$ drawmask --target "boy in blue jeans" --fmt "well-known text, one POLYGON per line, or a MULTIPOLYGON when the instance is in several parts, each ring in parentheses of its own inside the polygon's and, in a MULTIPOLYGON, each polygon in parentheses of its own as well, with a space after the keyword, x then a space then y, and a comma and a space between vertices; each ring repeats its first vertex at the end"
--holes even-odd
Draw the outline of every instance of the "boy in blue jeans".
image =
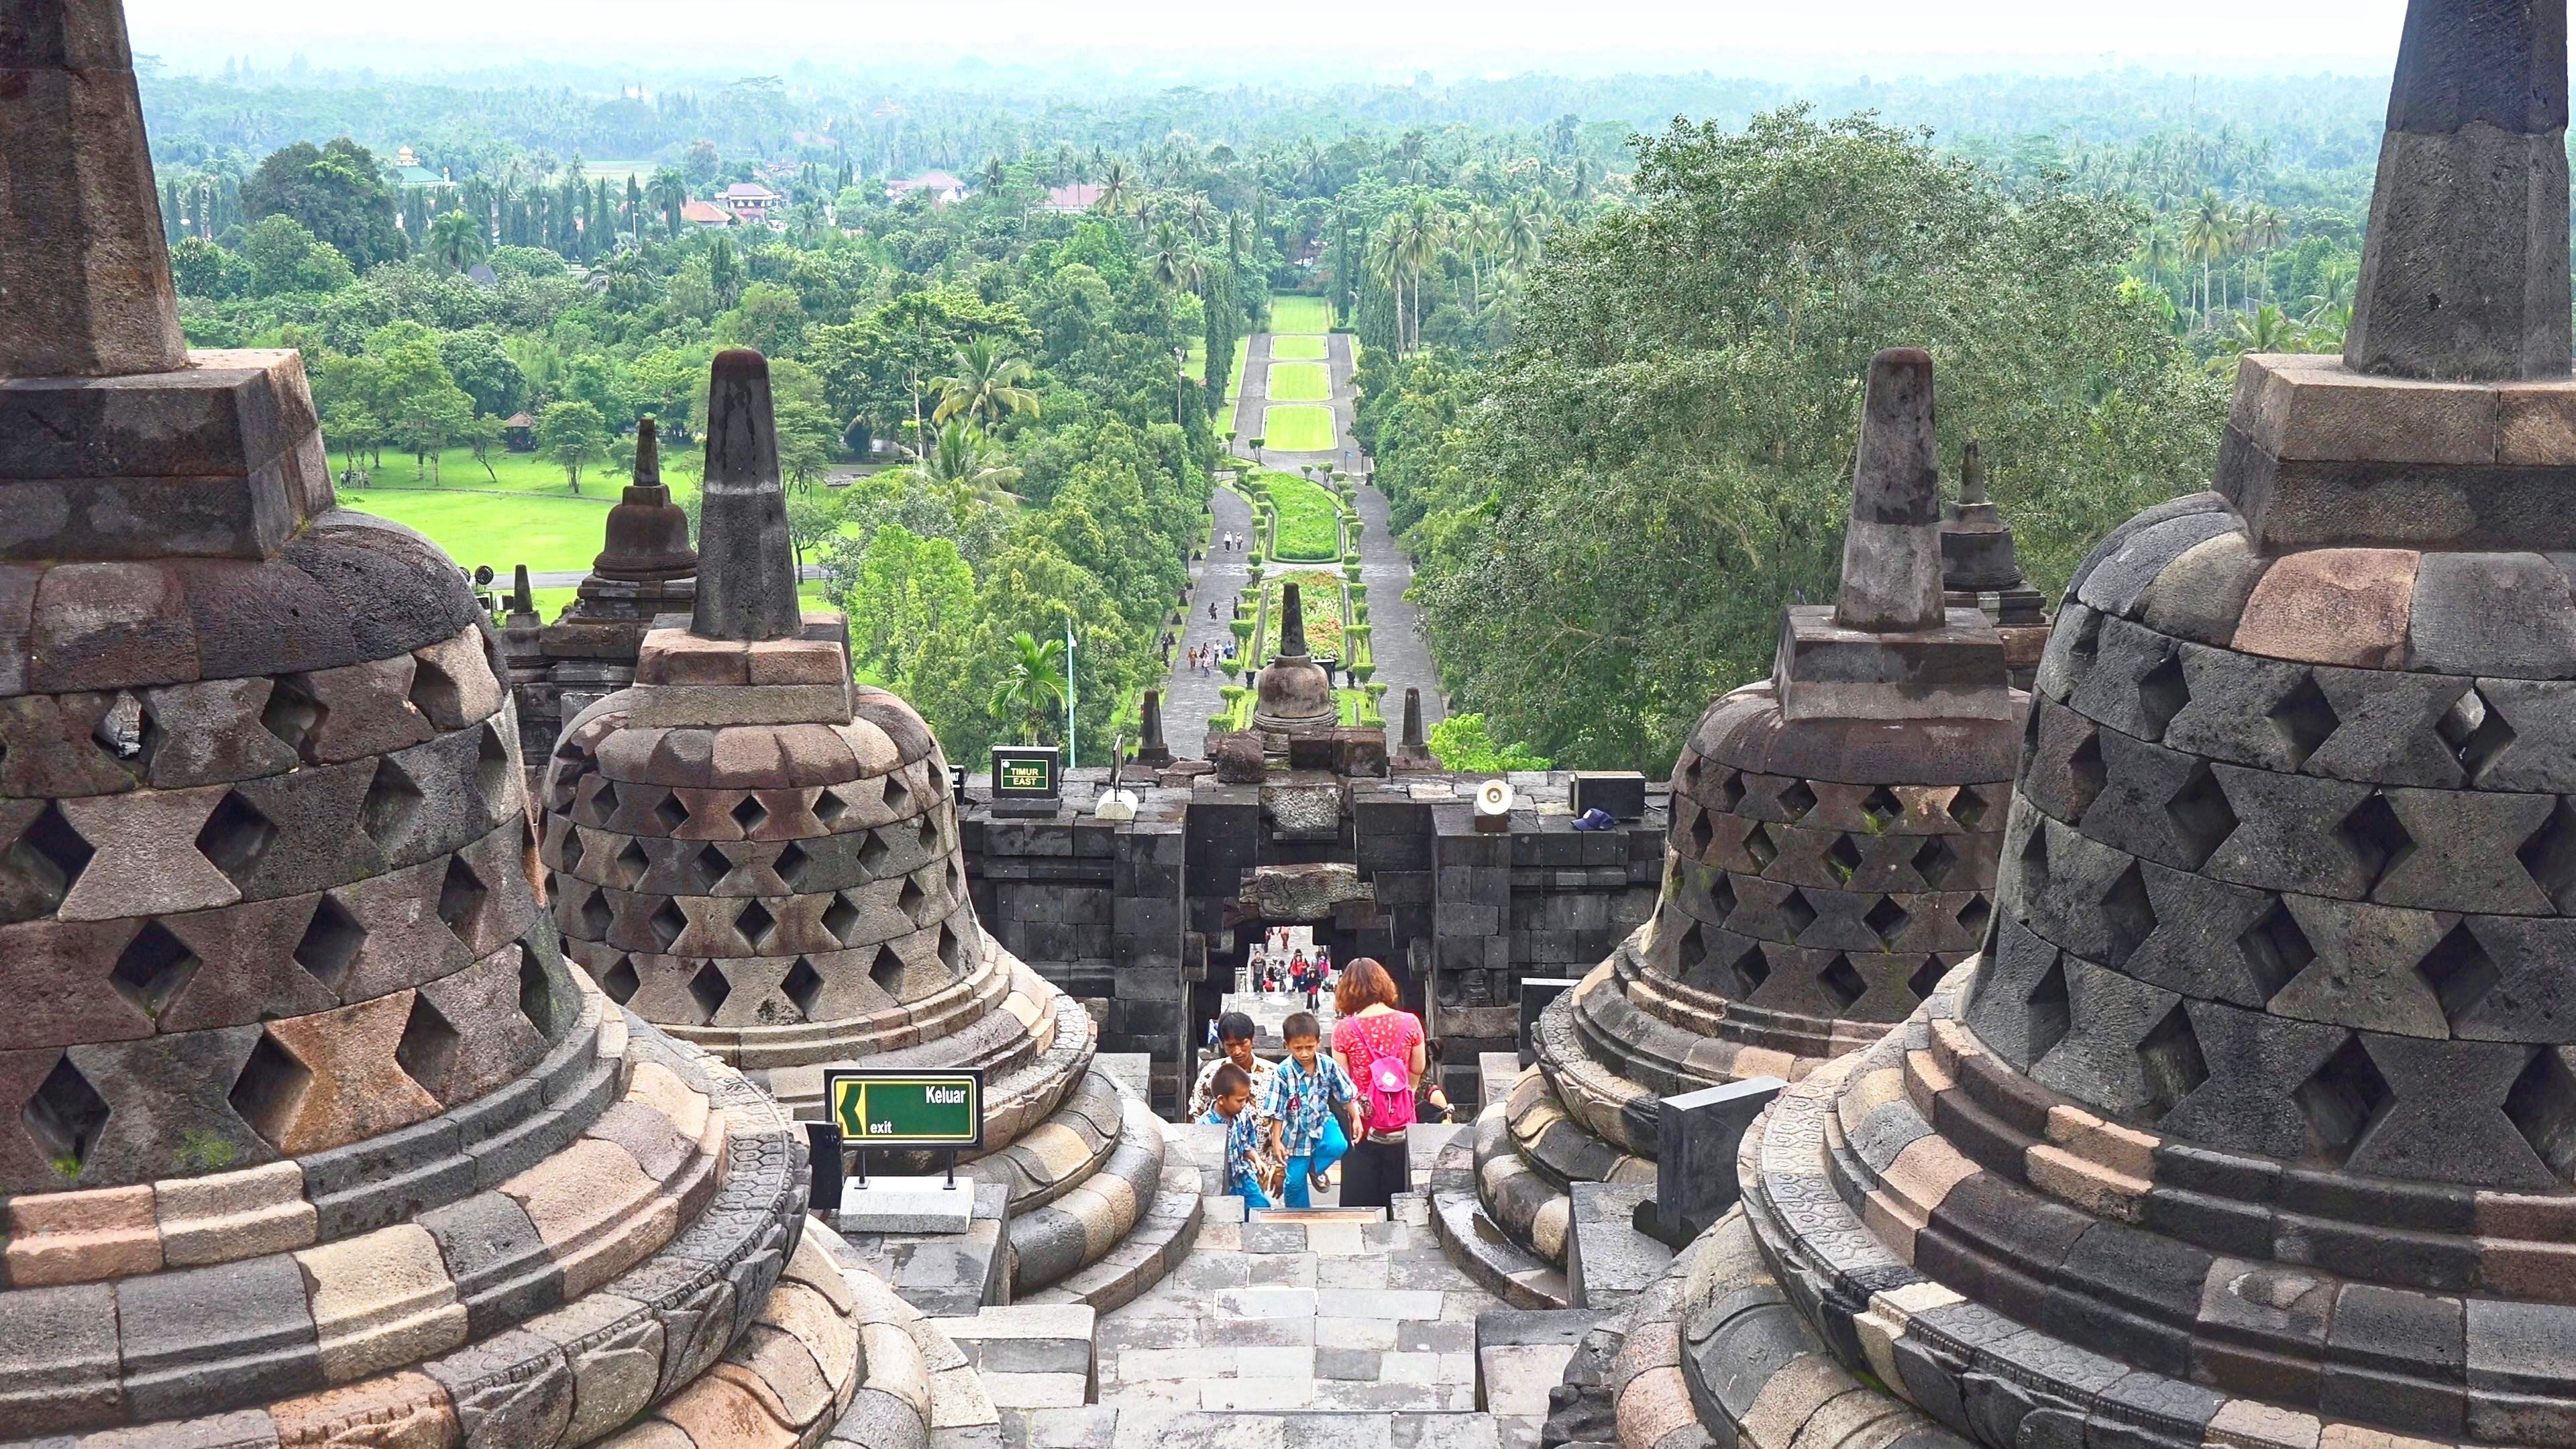
POLYGON ((1271 1150, 1286 1153, 1285 1196, 1288 1208, 1311 1207, 1310 1180, 1319 1179, 1360 1135, 1355 1084, 1338 1062, 1320 1052, 1320 1023, 1314 1014, 1302 1012, 1289 1016, 1281 1027, 1288 1054, 1273 1075, 1261 1109, 1271 1150))
POLYGON ((1256 1162, 1262 1151, 1262 1121, 1252 1104, 1253 1090, 1249 1074, 1229 1061, 1218 1064, 1209 1082, 1210 1107, 1202 1122, 1227 1126, 1224 1183, 1227 1193, 1241 1197, 1248 1208, 1265 1208, 1272 1205, 1262 1188, 1256 1162))

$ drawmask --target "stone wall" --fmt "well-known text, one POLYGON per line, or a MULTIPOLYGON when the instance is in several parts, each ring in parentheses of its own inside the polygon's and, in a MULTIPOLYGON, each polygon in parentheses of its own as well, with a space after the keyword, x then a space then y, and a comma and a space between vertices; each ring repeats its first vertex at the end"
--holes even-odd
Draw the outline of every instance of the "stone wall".
POLYGON ((1523 978, 1581 976, 1651 915, 1659 886, 1668 796, 1660 781, 1650 786, 1646 817, 1604 832, 1576 832, 1564 811, 1572 777, 1562 772, 1511 776, 1519 800, 1508 832, 1478 832, 1467 794, 1482 777, 1421 775, 1347 781, 1297 771, 1262 785, 1224 785, 1211 777, 1137 788, 1142 801, 1134 821, 1092 818, 1106 771, 1068 771, 1064 803, 1054 815, 994 817, 986 776, 970 777, 959 831, 978 916, 1002 945, 1091 1009, 1101 1022, 1101 1050, 1149 1055, 1157 1106, 1174 1108, 1181 1063, 1230 986, 1244 945, 1266 922, 1244 899, 1247 871, 1334 863, 1356 867, 1361 892, 1313 923, 1338 960, 1373 954, 1398 972, 1410 1005, 1426 1014, 1451 1100, 1464 1109, 1477 1102, 1477 1054, 1514 1048, 1523 978), (1279 793, 1329 789, 1342 795, 1336 833, 1278 826, 1279 793))

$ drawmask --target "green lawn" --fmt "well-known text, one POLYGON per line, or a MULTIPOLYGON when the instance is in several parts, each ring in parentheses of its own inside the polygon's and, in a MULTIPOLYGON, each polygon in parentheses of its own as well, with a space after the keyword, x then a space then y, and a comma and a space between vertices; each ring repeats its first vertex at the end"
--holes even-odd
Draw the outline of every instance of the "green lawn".
POLYGON ((605 521, 615 490, 595 487, 583 498, 496 495, 458 490, 370 489, 340 491, 340 501, 346 506, 404 524, 430 537, 466 568, 489 564, 504 585, 515 565, 524 563, 534 572, 587 570, 604 545, 605 521))
MULTIPOLYGON (((1229 407, 1240 394, 1243 375, 1250 348, 1247 340, 1236 343, 1224 405, 1229 407)), ((1186 355, 1185 368, 1187 376, 1193 379, 1203 378, 1206 346, 1203 338, 1190 342, 1186 355)))
MULTIPOLYGON (((530 453, 513 453, 499 448, 490 453, 491 473, 474 460, 470 449, 458 447, 440 453, 436 485, 424 469, 416 476, 413 458, 387 450, 381 466, 373 468, 369 491, 402 489, 497 490, 572 495, 562 465, 530 453)), ((612 498, 628 483, 634 445, 630 438, 613 441, 606 456, 583 468, 582 494, 599 494, 612 498)), ((335 478, 347 462, 346 453, 335 449, 330 456, 335 478)), ((665 479, 671 475, 666 462, 665 479)))
POLYGON ((1273 335, 1271 343, 1271 356, 1274 361, 1325 361, 1328 355, 1326 339, 1322 336, 1298 334, 1273 335))
POLYGON ((1271 329, 1274 333, 1325 334, 1331 329, 1331 312, 1329 302, 1322 297, 1287 295, 1275 295, 1272 302, 1271 329))
POLYGON ((1307 561, 1336 561, 1340 557, 1337 500, 1322 488, 1298 476, 1267 470, 1261 477, 1267 484, 1278 515, 1276 534, 1277 557, 1284 562, 1307 561))
POLYGON ((1332 410, 1328 406, 1305 405, 1267 406, 1264 416, 1264 447, 1270 451, 1330 453, 1336 445, 1332 410))
POLYGON ((1310 362, 1273 363, 1268 374, 1268 399, 1277 402, 1323 402, 1330 398, 1329 372, 1324 364, 1310 362))

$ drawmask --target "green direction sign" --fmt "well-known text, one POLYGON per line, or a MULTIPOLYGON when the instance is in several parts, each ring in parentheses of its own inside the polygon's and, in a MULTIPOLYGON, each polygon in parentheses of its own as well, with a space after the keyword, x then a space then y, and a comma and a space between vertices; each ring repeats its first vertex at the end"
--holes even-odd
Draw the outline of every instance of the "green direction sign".
POLYGON ((847 1146, 861 1148, 979 1148, 983 1141, 983 1071, 979 1069, 947 1070, 847 1070, 826 1072, 825 1092, 828 1109, 847 1146))
POLYGON ((995 746, 991 749, 993 790, 996 798, 1013 799, 1052 798, 1060 794, 1061 751, 1051 746, 995 746))

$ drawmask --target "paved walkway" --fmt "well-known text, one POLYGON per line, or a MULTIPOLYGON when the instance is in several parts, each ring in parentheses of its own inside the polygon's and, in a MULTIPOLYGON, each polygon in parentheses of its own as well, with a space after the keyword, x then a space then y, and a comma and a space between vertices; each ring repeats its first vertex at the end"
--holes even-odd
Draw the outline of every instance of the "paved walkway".
MULTIPOLYGON (((1212 665, 1204 675, 1186 666, 1189 648, 1213 643, 1220 650, 1232 640, 1229 624, 1236 595, 1248 587, 1248 548, 1238 551, 1217 550, 1206 555, 1194 579, 1180 647, 1175 651, 1173 669, 1165 681, 1163 711, 1166 744, 1177 758, 1204 758, 1206 729, 1222 702, 1220 692, 1227 682, 1226 676, 1212 665), (1209 618, 1209 603, 1216 604, 1218 618, 1209 618)), ((1248 534, 1251 524, 1250 504, 1230 489, 1219 488, 1211 495, 1214 534, 1248 534)))
POLYGON ((1411 562, 1389 528, 1389 501, 1371 482, 1363 481, 1357 489, 1357 503, 1364 527, 1361 543, 1362 579, 1368 586, 1372 631, 1370 638, 1376 669, 1374 678, 1389 684, 1383 705, 1391 740, 1401 731, 1404 694, 1408 687, 1420 688, 1426 730, 1446 716, 1438 671, 1421 628, 1419 608, 1405 597, 1413 572, 1411 562))
MULTIPOLYGON (((1389 502, 1367 479, 1370 462, 1360 454, 1352 430, 1355 419, 1353 336, 1336 332, 1325 339, 1337 444, 1335 452, 1286 454, 1266 449, 1263 461, 1286 470, 1317 463, 1352 464, 1363 523, 1362 578, 1369 586, 1376 678, 1389 685, 1384 707, 1390 733, 1401 730, 1404 692, 1409 686, 1422 691, 1426 729, 1445 716, 1438 672, 1420 628, 1418 609, 1403 597, 1412 580, 1412 564, 1389 530, 1389 502)), ((1205 724, 1217 708, 1221 675, 1201 680, 1178 668, 1166 686, 1166 739, 1177 755, 1203 756, 1205 724)), ((1239 452, 1261 431, 1273 334, 1263 333, 1250 337, 1244 376, 1234 415, 1234 445, 1239 452)), ((1221 489, 1215 499, 1220 529, 1249 527, 1248 509, 1241 499, 1221 489)), ((1246 585, 1241 557, 1210 560, 1232 567, 1215 581, 1221 605, 1246 585)), ((1207 621, 1204 609, 1211 585, 1203 582, 1193 599, 1192 642, 1203 627, 1226 639, 1223 621, 1207 621)))

